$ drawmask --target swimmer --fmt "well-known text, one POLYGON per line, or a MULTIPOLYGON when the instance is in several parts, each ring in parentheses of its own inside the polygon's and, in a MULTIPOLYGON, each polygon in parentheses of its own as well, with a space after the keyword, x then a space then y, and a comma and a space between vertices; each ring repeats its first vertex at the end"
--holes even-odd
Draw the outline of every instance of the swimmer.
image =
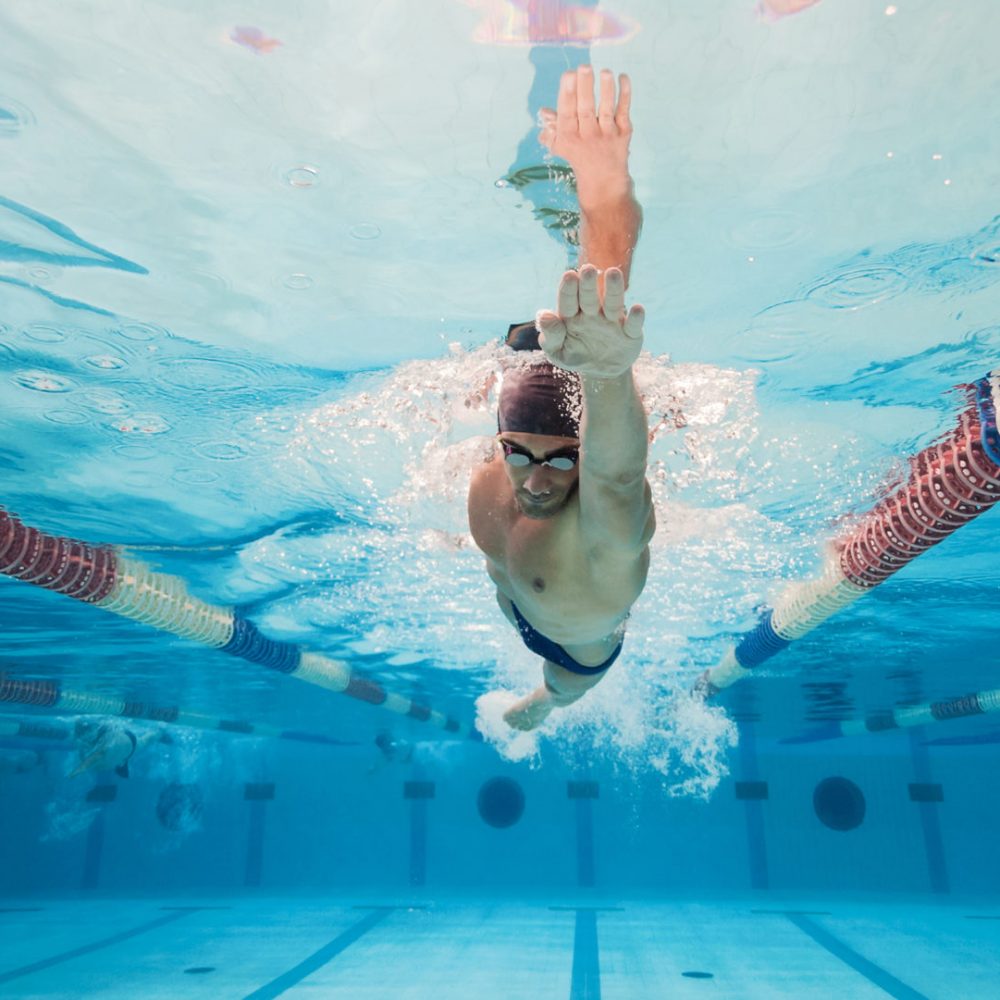
POLYGON ((90 770, 112 770, 121 777, 129 778, 129 764, 137 751, 155 741, 168 741, 156 728, 137 733, 119 723, 101 722, 80 718, 76 724, 74 734, 81 760, 69 777, 76 777, 90 770))
POLYGON ((642 347, 643 310, 638 305, 625 312, 625 290, 642 220, 628 168, 630 81, 622 74, 616 105, 614 76, 602 70, 599 105, 595 108, 593 70, 588 65, 562 75, 557 110, 543 110, 540 141, 574 168, 581 216, 580 269, 565 272, 559 286, 557 311, 540 311, 535 323, 514 324, 506 340, 514 350, 535 352, 502 375, 495 454, 473 473, 468 501, 471 534, 484 555, 500 608, 528 648, 542 657, 543 684, 511 707, 503 717, 513 729, 534 730, 555 708, 572 704, 603 677, 621 651, 626 617, 645 584, 655 520, 646 474, 647 418, 634 384, 632 367, 642 347))

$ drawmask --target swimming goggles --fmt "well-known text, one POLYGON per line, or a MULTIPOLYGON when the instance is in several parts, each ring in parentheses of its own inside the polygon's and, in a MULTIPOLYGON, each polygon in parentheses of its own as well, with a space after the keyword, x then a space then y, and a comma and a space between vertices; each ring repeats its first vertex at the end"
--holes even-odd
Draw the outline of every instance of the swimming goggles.
POLYGON ((509 465, 522 468, 531 465, 547 466, 559 471, 569 471, 576 467, 579 457, 579 448, 569 448, 555 454, 540 459, 508 442, 501 441, 505 461, 509 465))

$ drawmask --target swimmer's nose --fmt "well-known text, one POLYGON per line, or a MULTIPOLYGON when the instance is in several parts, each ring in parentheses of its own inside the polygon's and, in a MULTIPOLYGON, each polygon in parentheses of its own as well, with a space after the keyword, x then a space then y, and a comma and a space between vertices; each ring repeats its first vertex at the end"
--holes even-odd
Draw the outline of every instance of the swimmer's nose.
POLYGON ((551 480, 547 468, 540 466, 535 466, 525 481, 524 486, 527 491, 536 496, 545 494, 551 492, 551 480))

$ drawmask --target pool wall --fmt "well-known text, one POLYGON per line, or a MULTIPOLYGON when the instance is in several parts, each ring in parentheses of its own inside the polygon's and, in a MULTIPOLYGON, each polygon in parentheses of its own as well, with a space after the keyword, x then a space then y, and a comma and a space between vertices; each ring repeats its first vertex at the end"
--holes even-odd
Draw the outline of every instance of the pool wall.
POLYGON ((550 764, 537 769, 501 763, 489 747, 461 746, 446 764, 417 766, 381 762, 375 748, 274 747, 258 773, 200 783, 203 806, 196 830, 170 833, 157 817, 157 805, 168 782, 161 776, 53 778, 56 769, 0 777, 1 893, 15 894, 82 889, 131 892, 218 889, 482 889, 522 891, 531 887, 607 891, 841 890, 976 894, 1000 890, 1000 861, 983 831, 1000 828, 1000 806, 991 794, 992 774, 976 748, 927 748, 911 733, 831 746, 782 748, 755 739, 751 723, 742 725, 742 747, 731 755, 732 771, 708 801, 669 797, 660 783, 605 766, 576 772, 550 764), (820 821, 813 801, 818 785, 831 777, 848 779, 863 795, 863 818, 853 829, 831 829, 820 821), (512 826, 494 829, 479 816, 477 800, 485 781, 508 776, 524 790, 524 812, 512 826), (60 839, 51 835, 58 825, 76 827, 60 839))

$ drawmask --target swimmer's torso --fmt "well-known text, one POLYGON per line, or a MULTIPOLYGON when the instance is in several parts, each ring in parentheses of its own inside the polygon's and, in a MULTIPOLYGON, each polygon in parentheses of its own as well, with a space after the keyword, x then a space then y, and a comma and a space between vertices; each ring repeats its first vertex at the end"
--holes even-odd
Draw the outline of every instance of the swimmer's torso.
POLYGON ((476 543, 486 556, 488 570, 501 595, 514 603, 533 627, 568 650, 593 651, 591 658, 598 662, 619 642, 616 633, 644 585, 648 568, 648 548, 639 558, 601 551, 581 535, 578 495, 574 495, 556 516, 542 520, 526 517, 517 507, 513 492, 500 460, 486 462, 474 472, 469 495, 470 530, 476 543))

